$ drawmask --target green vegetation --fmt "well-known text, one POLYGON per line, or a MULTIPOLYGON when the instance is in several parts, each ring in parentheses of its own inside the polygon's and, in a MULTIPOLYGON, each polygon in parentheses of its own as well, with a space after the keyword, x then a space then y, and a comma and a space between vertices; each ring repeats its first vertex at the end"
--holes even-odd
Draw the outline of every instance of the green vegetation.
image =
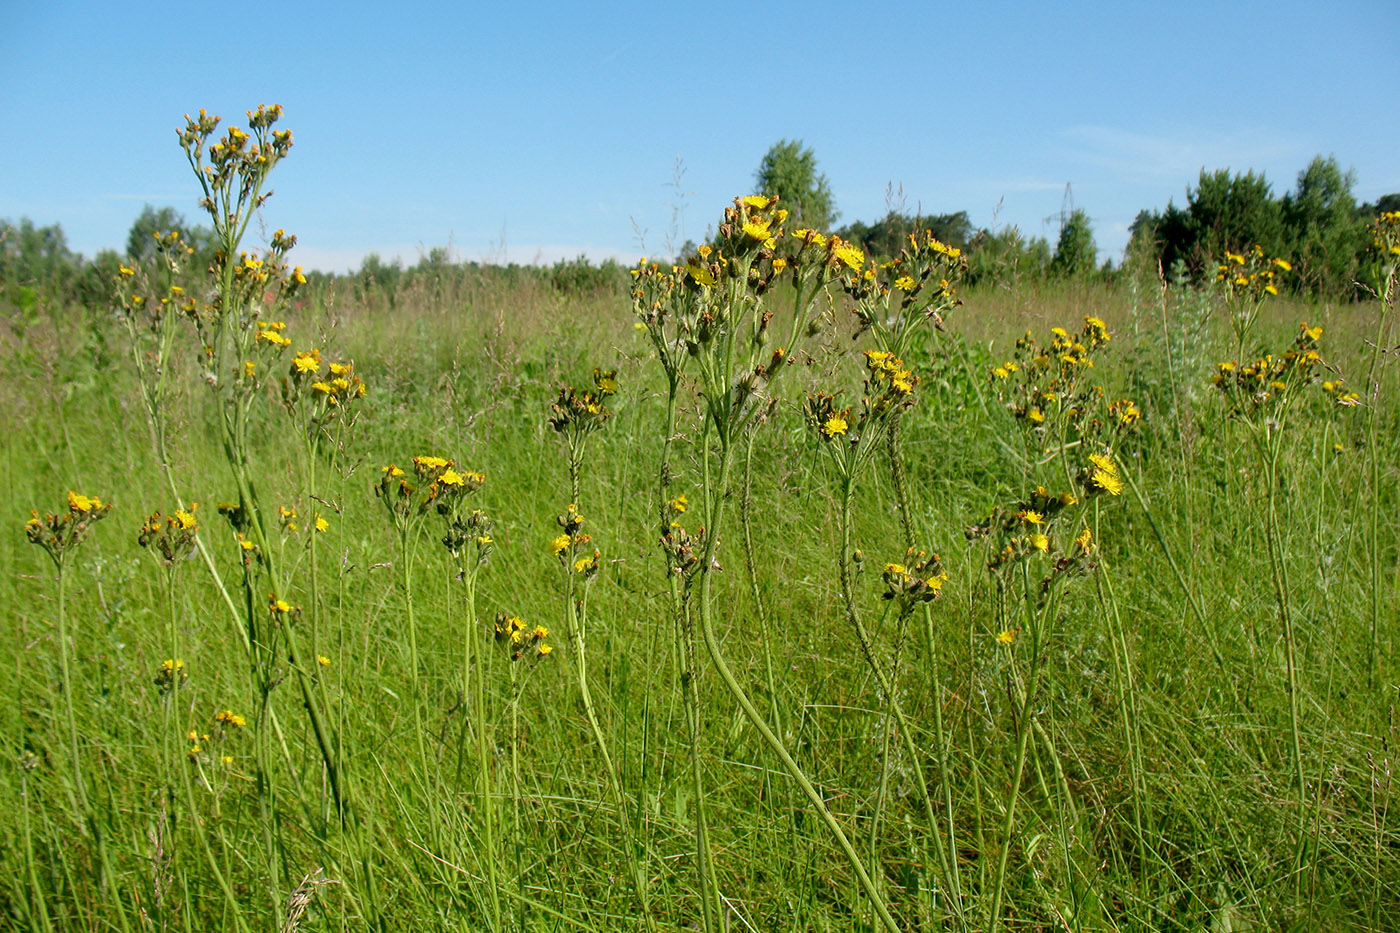
MULTIPOLYGON (((257 247, 247 232, 281 220, 264 184, 292 144, 271 107, 228 130, 201 112, 181 133, 207 204, 210 268, 191 263, 195 229, 152 230, 153 257, 111 265, 102 306, 79 306, 63 270, 0 281, 0 426, 12 513, 0 539, 6 703, 0 706, 0 927, 19 930, 1021 930, 1388 930, 1400 925, 1400 829, 1390 809, 1400 673, 1397 371, 1392 358, 1400 213, 1373 218, 1364 243, 1379 299, 1333 302, 1295 295, 1296 265, 1266 249, 1225 250, 1192 282, 1019 274, 1024 242, 970 252, 917 229, 881 264, 850 240, 805 228, 779 198, 747 196, 725 208, 712 242, 672 264, 490 268, 429 257, 410 270, 374 261, 354 277, 310 277, 286 262, 295 239, 279 228, 257 247)), ((31 255, 64 253, 30 226, 31 255)))

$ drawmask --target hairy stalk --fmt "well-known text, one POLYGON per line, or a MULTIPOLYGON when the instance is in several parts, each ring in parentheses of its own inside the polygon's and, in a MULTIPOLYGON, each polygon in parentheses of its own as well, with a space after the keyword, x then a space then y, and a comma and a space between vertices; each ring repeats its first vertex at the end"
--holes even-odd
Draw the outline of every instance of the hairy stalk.
POLYGON ((725 686, 746 717, 797 783, 829 830, 857 876, 860 886, 870 900, 883 927, 890 933, 897 933, 898 927, 854 847, 825 802, 749 698, 724 659, 714 624, 711 593, 711 572, 723 511, 723 499, 730 467, 731 450, 729 437, 722 427, 717 431, 718 457, 705 456, 705 500, 709 518, 704 555, 699 571, 701 582, 701 628, 708 655, 725 686), (715 475, 711 475, 711 459, 718 459, 715 475))
POLYGON ((1049 635, 1044 629, 1054 621, 1058 607, 1058 588, 1052 588, 1040 610, 1035 609, 1035 596, 1029 581, 1029 571, 1023 561, 1022 570, 1024 593, 1021 601, 1027 631, 1030 637, 1031 660, 1015 720, 1017 749, 1001 832, 1000 847, 988 916, 988 930, 993 933, 1002 926, 1001 913, 1007 878, 1017 805, 1021 795, 1020 788, 1024 773, 1032 727, 1032 704, 1039 691, 1043 655, 1049 635))
POLYGON ((1266 527, 1267 549, 1278 614, 1285 645, 1286 687, 1289 703, 1290 736, 1297 796, 1298 830, 1294 859, 1294 885, 1295 897, 1299 892, 1306 859, 1307 790, 1301 741, 1299 685, 1297 666, 1295 629, 1293 624, 1287 562, 1283 549, 1283 539, 1277 511, 1277 494, 1279 479, 1279 462, 1282 452, 1282 423, 1276 428, 1265 427, 1266 435, 1259 440, 1261 456, 1264 460, 1267 488, 1266 527))
MULTIPOLYGON (((587 589, 578 597, 577 576, 572 567, 566 566, 566 636, 569 640, 576 682, 587 721, 604 766, 607 784, 622 825, 628 867, 648 931, 654 933, 656 922, 650 907, 648 890, 634 835, 630 802, 622 785, 622 778, 615 765, 591 695, 587 667, 586 639, 587 589)), ((580 499, 581 479, 585 450, 583 437, 571 431, 567 437, 568 462, 572 505, 577 505, 580 499)))
MULTIPOLYGON (((929 790, 917 744, 899 698, 897 684, 885 670, 876 654, 873 641, 860 617, 855 603, 851 570, 851 511, 855 488, 854 477, 842 477, 842 502, 840 516, 840 552, 838 556, 838 576, 847 620, 856 635, 863 656, 874 677, 886 707, 886 715, 892 719, 901 738, 919 789, 929 836, 933 837, 935 853, 942 876, 941 881, 954 895, 947 900, 959 929, 964 925, 959 882, 941 831, 933 797, 929 790)), ((907 627, 908 615, 902 610, 898 622, 901 632, 907 627)), ((872 852, 876 842, 872 838, 872 852)))

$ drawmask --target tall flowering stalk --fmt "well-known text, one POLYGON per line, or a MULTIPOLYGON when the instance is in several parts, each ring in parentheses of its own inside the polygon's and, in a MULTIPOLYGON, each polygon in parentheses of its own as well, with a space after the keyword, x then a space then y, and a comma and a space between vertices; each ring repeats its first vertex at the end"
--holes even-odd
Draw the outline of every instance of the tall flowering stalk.
POLYGON ((1073 876, 1071 857, 1079 816, 1055 746, 1036 714, 1047 674, 1044 661, 1056 632, 1066 581, 1099 570, 1098 546, 1088 524, 1090 503, 1120 496, 1125 485, 1112 449, 1112 423, 1132 424, 1141 414, 1131 401, 1107 402, 1103 388, 1088 378, 1098 352, 1112 339, 1107 327, 1100 318, 1087 317, 1078 333, 1056 326, 1044 342, 1029 332, 1017 341, 1015 356, 994 367, 990 378, 1021 433, 1025 446, 1025 486, 1042 479, 1012 504, 999 506, 984 520, 968 529, 968 538, 988 540, 987 567, 998 591, 995 641, 1011 672, 1009 698, 1013 713, 1015 758, 1006 799, 988 917, 988 929, 999 929, 1022 783, 1032 737, 1039 741, 1053 763, 1063 807, 1058 829, 1067 876, 1073 876), (1059 477, 1033 475, 1038 468, 1059 477))
MULTIPOLYGON (((289 599, 293 584, 281 561, 273 532, 281 525, 261 499, 250 461, 251 437, 258 421, 254 412, 261 373, 270 371, 292 344, 281 316, 306 278, 299 267, 291 268, 285 260, 297 239, 278 228, 263 251, 242 252, 239 247, 251 223, 272 193, 267 184, 270 173, 292 147, 292 131, 274 128, 283 114, 280 105, 262 105, 247 114, 247 129, 231 126, 217 136, 220 119, 202 110, 176 134, 203 193, 199 204, 211 219, 216 249, 209 271, 213 283, 207 302, 191 301, 184 308, 199 336, 204 379, 215 396, 217 429, 236 490, 236 499, 223 510, 230 520, 243 563, 245 642, 260 698, 258 721, 277 727, 271 692, 279 677, 273 673, 272 645, 284 654, 314 736, 336 812, 343 820, 349 807, 336 750, 338 742, 315 685, 315 656, 302 650, 297 624, 302 615, 289 599)), ((258 728, 255 738, 262 806, 267 807, 270 788, 266 729, 258 728)), ((269 868, 273 858, 269 839, 269 868)))
MULTIPOLYGON (((855 590, 855 578, 863 569, 863 554, 852 545, 852 506, 858 482, 876 455, 891 452, 886 442, 895 435, 897 422, 913 404, 917 378, 888 350, 866 350, 864 359, 868 374, 858 406, 840 408, 835 396, 821 393, 807 399, 805 417, 836 479, 840 509, 837 561, 839 585, 846 616, 881 695, 886 712, 883 733, 887 744, 892 731, 899 733, 918 785, 925 818, 934 842, 940 888, 960 929, 964 924, 961 885, 953 851, 951 817, 946 840, 941 830, 913 730, 903 708, 898 685, 901 653, 910 620, 916 608, 925 607, 940 595, 947 577, 938 557, 909 546, 901 561, 888 563, 883 571, 884 597, 896 605, 895 633, 889 659, 884 657, 861 617, 855 590)), ((879 858, 881 811, 888 785, 891 756, 884 754, 869 849, 872 864, 879 858)), ((941 732, 937 737, 941 764, 945 754, 941 732)), ((943 764, 946 794, 946 768, 943 764)))
MULTIPOLYGON (((887 262, 860 270, 847 270, 840 281, 853 302, 860 335, 868 333, 884 359, 901 361, 913 358, 928 339, 927 330, 944 331, 946 315, 962 303, 956 290, 969 265, 961 250, 940 241, 930 231, 909 235, 899 254, 887 262)), ((935 633, 931 603, 923 602, 922 611, 934 716, 934 742, 947 834, 946 844, 939 836, 922 771, 918 772, 925 796, 926 813, 954 917, 960 925, 964 923, 961 875, 954 853, 958 847, 954 817, 952 772, 950 767, 951 739, 944 724, 940 674, 940 648, 935 633)), ((886 461, 902 530, 904 547, 911 555, 918 550, 920 537, 915 527, 901 440, 902 417, 885 418, 883 434, 886 461)), ((907 625, 907 616, 900 618, 901 625, 907 625)), ((912 364, 907 378, 914 379, 912 364)))
POLYGON ((70 660, 72 648, 67 627, 66 600, 66 572, 70 556, 89 534, 93 526, 111 512, 112 505, 95 496, 89 496, 69 491, 66 510, 41 516, 34 510, 25 526, 27 539, 42 549, 54 564, 57 592, 56 613, 58 632, 61 679, 65 714, 68 730, 74 791, 84 812, 87 808, 87 788, 83 773, 81 748, 77 731, 70 660))
MULTIPOLYGON (((757 195, 737 199, 726 211, 713 245, 706 245, 671 273, 669 308, 680 347, 690 356, 689 367, 702 400, 701 465, 703 539, 693 536, 700 630, 708 658, 732 698, 801 789, 846 856, 883 926, 891 932, 898 928, 864 864, 829 808, 739 683, 723 654, 715 622, 713 575, 719 566, 717 549, 725 519, 725 505, 735 451, 765 412, 772 383, 782 375, 793 347, 808 330, 817 296, 839 268, 859 270, 866 259, 857 247, 813 230, 785 231, 788 215, 775 198, 757 195), (789 275, 797 296, 786 340, 775 347, 770 329, 775 314, 765 306, 768 287, 789 275)), ((718 909, 702 889, 707 930, 719 929, 718 909)), ((696 859, 701 872, 713 863, 703 850, 696 859)), ((692 756, 699 756, 698 736, 692 731, 692 756)), ((667 544, 663 532, 663 546, 680 552, 679 540, 667 544)), ((661 274, 644 267, 639 274, 661 274)), ((693 680, 696 670, 682 672, 693 680)))
POLYGON ((1382 347, 1387 346, 1397 300, 1400 295, 1400 211, 1380 213, 1370 227, 1374 277, 1377 284, 1378 314, 1364 388, 1368 407, 1366 452, 1371 496, 1367 534, 1370 580, 1368 660, 1369 679, 1373 687, 1378 684, 1380 652, 1382 565, 1380 527, 1382 505, 1379 424, 1381 408, 1381 365, 1382 347))
POLYGON ((569 661, 574 673, 586 719, 603 764, 607 784, 622 823, 627 861, 647 929, 655 930, 641 854, 634 833, 631 804, 592 699, 587 663, 588 592, 602 565, 602 552, 593 545, 593 536, 583 529, 586 521, 579 508, 583 473, 587 465, 587 439, 612 417, 606 401, 617 392, 616 370, 594 369, 591 388, 561 387, 550 409, 549 424, 564 440, 571 501, 564 514, 557 516, 558 532, 549 543, 549 550, 558 559, 564 580, 565 636, 569 645, 569 661))
POLYGON ((1324 392, 1339 406, 1352 407, 1360 404, 1359 394, 1348 390, 1341 378, 1322 380, 1324 368, 1319 342, 1324 330, 1302 323, 1291 347, 1278 354, 1268 353, 1251 360, 1229 360, 1219 363, 1212 379, 1231 415, 1246 431, 1262 471, 1265 496, 1264 535, 1277 616, 1285 649, 1285 687, 1288 697, 1293 779, 1295 785, 1298 835, 1295 853, 1295 885, 1300 885, 1306 847, 1307 797, 1301 734, 1301 698, 1288 557, 1284 547, 1288 537, 1278 499, 1291 416, 1305 388, 1321 381, 1324 392))

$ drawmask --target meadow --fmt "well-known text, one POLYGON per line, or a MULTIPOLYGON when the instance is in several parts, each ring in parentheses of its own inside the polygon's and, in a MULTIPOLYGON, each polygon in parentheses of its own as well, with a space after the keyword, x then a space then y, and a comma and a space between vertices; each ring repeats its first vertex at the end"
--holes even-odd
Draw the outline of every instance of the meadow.
POLYGON ((237 135, 199 115, 182 136, 223 252, 212 271, 185 268, 179 240, 161 241, 162 263, 121 268, 109 308, 43 304, 0 321, 0 426, 9 511, 1 539, 4 691, 0 714, 0 927, 17 930, 1205 930, 1388 930, 1400 927, 1400 825, 1389 809, 1397 734, 1400 450, 1393 320, 1398 215, 1376 222, 1389 295, 1333 305, 1287 297, 1288 263, 1248 251, 1223 257, 1219 283, 1166 283, 1148 269, 1106 285, 1061 280, 965 290, 959 251, 919 235, 889 264, 794 223, 773 198, 747 196, 722 209, 711 245, 677 263, 642 262, 623 286, 567 290, 454 266, 395 291, 307 281, 287 260, 290 219, 263 197, 268 174, 292 144, 263 107, 237 135))

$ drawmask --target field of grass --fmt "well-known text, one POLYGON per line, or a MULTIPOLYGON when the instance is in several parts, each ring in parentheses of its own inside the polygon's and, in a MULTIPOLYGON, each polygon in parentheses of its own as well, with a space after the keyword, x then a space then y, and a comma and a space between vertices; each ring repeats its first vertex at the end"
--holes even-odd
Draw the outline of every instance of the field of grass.
MULTIPOLYGON (((702 344, 672 391, 647 324, 624 291, 565 295, 527 279, 510 288, 451 271, 395 297, 318 288, 280 312, 289 346, 247 336, 258 363, 236 390, 185 320, 57 306, 0 325, 0 426, 10 519, 0 544, 5 704, 0 705, 0 925, 15 930, 1388 930, 1400 927, 1400 826, 1390 810, 1400 670, 1397 666, 1397 379, 1381 302, 1328 306, 1271 298, 1243 336, 1218 294, 1156 283, 968 291, 940 329, 911 327, 899 372, 868 356, 881 327, 858 331, 853 301, 829 283, 794 342, 744 336, 772 364, 748 387, 705 369, 702 344), (1322 357, 1284 374, 1266 402, 1219 388, 1220 364, 1293 348, 1322 357), (1055 325, 1066 328, 1083 376, 1058 399, 1026 395, 1055 325), (350 362, 367 390, 325 407, 330 361, 350 362), (715 414, 719 397, 746 400, 747 421, 715 414)), ((773 285, 774 330, 787 332, 793 286, 773 285)), ((161 294, 157 273, 137 272, 123 294, 161 294)))

